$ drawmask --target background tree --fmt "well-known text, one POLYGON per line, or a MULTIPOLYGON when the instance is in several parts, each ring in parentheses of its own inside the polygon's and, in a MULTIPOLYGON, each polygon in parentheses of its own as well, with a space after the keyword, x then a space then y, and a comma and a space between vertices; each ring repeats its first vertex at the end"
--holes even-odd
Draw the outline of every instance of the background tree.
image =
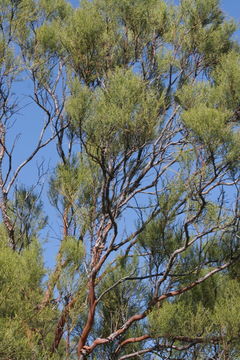
POLYGON ((146 359, 237 359, 239 355, 239 283, 238 268, 240 253, 239 244, 239 131, 240 57, 238 44, 231 39, 237 25, 225 18, 217 0, 182 0, 176 7, 160 0, 115 1, 109 0, 82 1, 77 9, 64 0, 25 0, 19 1, 1 0, 0 5, 2 50, 1 75, 0 178, 3 256, 0 271, 2 298, 7 300, 1 313, 0 334, 2 341, 1 358, 6 359, 127 359, 139 357, 146 359), (59 216, 61 226, 55 218, 54 231, 60 240, 55 264, 45 277, 40 246, 41 230, 47 221, 44 212, 50 210, 44 195, 31 192, 19 184, 21 173, 30 162, 37 158, 39 151, 55 141, 58 160, 49 182, 48 195, 59 216), (42 116, 42 128, 35 147, 19 166, 14 164, 15 142, 11 145, 7 134, 21 103, 13 94, 16 81, 31 81, 30 98, 42 116))

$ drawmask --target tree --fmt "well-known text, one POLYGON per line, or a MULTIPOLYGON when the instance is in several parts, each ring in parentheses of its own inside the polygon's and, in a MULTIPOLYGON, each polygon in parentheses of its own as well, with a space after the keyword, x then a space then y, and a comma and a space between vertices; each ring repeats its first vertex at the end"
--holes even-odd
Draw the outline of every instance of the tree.
POLYGON ((239 260, 240 256, 239 207, 239 151, 240 57, 239 46, 232 38, 237 26, 220 9, 218 0, 184 0, 173 6, 162 0, 83 0, 77 9, 64 0, 1 0, 0 123, 0 207, 2 216, 0 270, 1 293, 0 318, 0 355, 4 360, 43 359, 129 359, 139 357, 146 359, 237 359, 239 355, 239 260), (56 166, 49 177, 48 196, 62 223, 59 227, 56 215, 52 219, 54 232, 60 239, 55 263, 49 271, 44 268, 41 247, 42 230, 50 216, 50 208, 43 190, 37 193, 38 184, 48 169, 38 166, 38 178, 31 188, 21 184, 21 175, 29 164, 37 160, 38 154, 52 144, 56 144, 56 166), (24 103, 14 92, 19 81, 31 84, 31 90, 25 90, 43 119, 38 142, 19 166, 14 161, 16 142, 11 143, 8 133, 24 103))

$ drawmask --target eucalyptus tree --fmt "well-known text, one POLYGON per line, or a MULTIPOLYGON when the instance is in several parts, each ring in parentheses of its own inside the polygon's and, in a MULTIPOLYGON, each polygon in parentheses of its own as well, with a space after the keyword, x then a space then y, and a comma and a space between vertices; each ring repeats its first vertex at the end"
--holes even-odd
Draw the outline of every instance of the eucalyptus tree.
MULTIPOLYGON (((13 1, 1 0, 2 61, 1 66, 1 126, 0 179, 3 246, 13 264, 19 259, 19 272, 25 275, 30 251, 35 254, 31 263, 39 275, 34 286, 28 276, 21 280, 23 312, 11 305, 11 312, 3 311, 0 335, 5 345, 4 329, 9 326, 8 318, 15 319, 14 327, 21 339, 12 343, 11 353, 0 345, 0 353, 3 359, 127 359, 139 357, 146 359, 237 359, 239 355, 239 287, 238 267, 240 254, 239 243, 239 138, 240 62, 239 45, 232 39, 237 25, 225 17, 217 0, 183 0, 176 6, 161 0, 105 0, 83 1, 75 9, 65 0, 31 0, 13 1), (40 260, 39 231, 45 224, 44 203, 25 188, 16 189, 15 198, 11 199, 12 191, 26 165, 33 161, 41 149, 46 147, 55 141, 58 162, 49 180, 49 198, 61 221, 61 226, 55 221, 54 231, 60 239, 56 262, 42 284, 44 270, 40 260), (36 146, 19 166, 13 167, 14 150, 7 138, 8 127, 20 105, 13 96, 14 82, 27 77, 32 85, 31 99, 42 112, 43 126, 36 146), (33 294, 26 288, 35 287, 33 294)), ((10 285, 18 292, 14 276, 9 272, 10 285)), ((3 290, 3 296, 8 298, 7 285, 3 290)), ((14 339, 14 331, 7 336, 14 339)))

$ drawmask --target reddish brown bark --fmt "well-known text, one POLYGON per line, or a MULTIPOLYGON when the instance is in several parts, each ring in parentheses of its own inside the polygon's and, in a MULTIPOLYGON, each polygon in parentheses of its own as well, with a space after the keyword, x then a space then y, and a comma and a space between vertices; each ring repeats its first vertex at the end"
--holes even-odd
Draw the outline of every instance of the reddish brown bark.
POLYGON ((153 338, 160 338, 171 339, 171 341, 178 341, 190 343, 209 343, 213 344, 217 343, 221 341, 221 337, 217 336, 213 337, 196 337, 178 336, 166 335, 168 334, 162 335, 152 336, 148 334, 145 334, 145 335, 138 337, 129 338, 120 343, 120 344, 116 350, 116 353, 120 351, 122 347, 123 347, 131 343, 141 342, 142 341, 153 338))
MULTIPOLYGON (((122 327, 110 335, 106 338, 101 339, 97 339, 93 342, 91 346, 85 347, 83 343, 81 347, 78 348, 79 359, 80 358, 82 350, 85 349, 87 353, 91 353, 98 345, 112 341, 122 334, 126 332, 126 331, 133 323, 141 320, 145 318, 153 309, 155 305, 165 299, 179 295, 191 289, 197 285, 201 283, 211 276, 220 271, 228 267, 232 263, 230 262, 225 264, 214 269, 204 276, 184 287, 177 290, 166 293, 157 298, 153 299, 149 306, 143 313, 134 315, 128 319, 122 327)), ((90 331, 88 328, 88 333, 90 331)))
MULTIPOLYGON (((101 255, 104 247, 104 240, 113 225, 110 221, 105 227, 102 232, 102 237, 99 231, 99 237, 97 242, 93 249, 92 256, 92 268, 93 268, 92 272, 91 277, 88 284, 89 290, 88 300, 89 306, 88 316, 87 321, 80 337, 78 344, 78 355, 80 359, 83 350, 87 348, 85 345, 89 334, 92 328, 94 321, 96 307, 98 302, 96 298, 95 293, 96 277, 98 273, 110 252, 111 251, 107 252, 101 259, 101 255)), ((101 343, 108 342, 101 339, 101 343)))
POLYGON ((64 328, 67 320, 68 318, 69 312, 74 306, 76 302, 76 298, 74 299, 73 299, 67 304, 63 310, 60 318, 57 325, 55 332, 54 340, 51 347, 51 353, 54 353, 57 349, 62 338, 64 332, 64 328))
POLYGON ((78 355, 80 358, 81 354, 81 351, 83 348, 85 344, 90 331, 91 331, 94 320, 96 306, 95 287, 95 279, 96 275, 93 275, 89 285, 89 294, 88 298, 89 302, 89 309, 87 321, 80 337, 78 344, 78 355))
POLYGON ((130 343, 140 342, 150 338, 151 336, 147 334, 139 337, 130 338, 123 341, 120 345, 120 347, 124 346, 130 343))
POLYGON ((131 343, 140 342, 145 340, 151 338, 151 336, 147 334, 145 335, 141 335, 143 336, 130 338, 127 339, 122 342, 121 342, 116 351, 116 353, 124 346, 131 343))

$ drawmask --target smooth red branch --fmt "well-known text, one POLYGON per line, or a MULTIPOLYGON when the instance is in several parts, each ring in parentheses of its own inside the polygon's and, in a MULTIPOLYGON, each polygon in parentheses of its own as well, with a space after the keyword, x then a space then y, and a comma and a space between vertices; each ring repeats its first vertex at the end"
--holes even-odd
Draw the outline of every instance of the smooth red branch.
POLYGON ((76 298, 74 298, 67 304, 63 310, 60 318, 57 325, 55 332, 54 340, 51 347, 51 353, 54 353, 57 349, 62 338, 64 332, 64 328, 69 315, 69 311, 73 308, 76 302, 76 298))
MULTIPOLYGON (((193 288, 218 272, 228 267, 233 262, 228 262, 223 265, 216 268, 211 271, 204 276, 189 284, 189 285, 174 291, 169 292, 164 294, 159 297, 153 299, 149 306, 144 312, 140 314, 136 314, 128 319, 122 327, 113 333, 108 336, 107 338, 97 339, 93 342, 91 346, 85 347, 88 354, 92 352, 95 348, 97 346, 103 343, 107 343, 112 341, 122 334, 126 332, 126 331, 132 324, 145 318, 150 314, 156 304, 170 297, 174 297, 192 289, 193 288)), ((79 357, 80 359, 81 352, 85 344, 83 344, 81 348, 79 347, 79 357)), ((88 328, 88 332, 90 331, 88 328)))
POLYGON ((89 284, 89 294, 88 298, 89 302, 89 309, 87 321, 80 337, 78 344, 78 353, 79 359, 81 356, 81 352, 87 340, 89 334, 92 328, 94 321, 95 312, 96 306, 95 287, 95 279, 96 275, 93 275, 89 284))
POLYGON ((141 335, 143 336, 129 338, 120 343, 120 344, 116 350, 115 353, 120 352, 121 348, 129 344, 130 344, 143 341, 149 339, 154 339, 159 338, 170 339, 173 341, 177 341, 191 343, 195 343, 193 344, 200 343, 209 343, 214 344, 219 343, 222 339, 222 338, 218 336, 208 337, 198 337, 178 336, 172 336, 172 334, 156 335, 152 336, 148 334, 144 334, 146 335, 141 335))
POLYGON ((120 343, 120 344, 116 350, 115 353, 119 352, 120 349, 126 345, 131 344, 129 343, 134 343, 143 341, 152 337, 150 335, 146 334, 147 335, 143 335, 139 337, 135 337, 129 338, 120 343))

